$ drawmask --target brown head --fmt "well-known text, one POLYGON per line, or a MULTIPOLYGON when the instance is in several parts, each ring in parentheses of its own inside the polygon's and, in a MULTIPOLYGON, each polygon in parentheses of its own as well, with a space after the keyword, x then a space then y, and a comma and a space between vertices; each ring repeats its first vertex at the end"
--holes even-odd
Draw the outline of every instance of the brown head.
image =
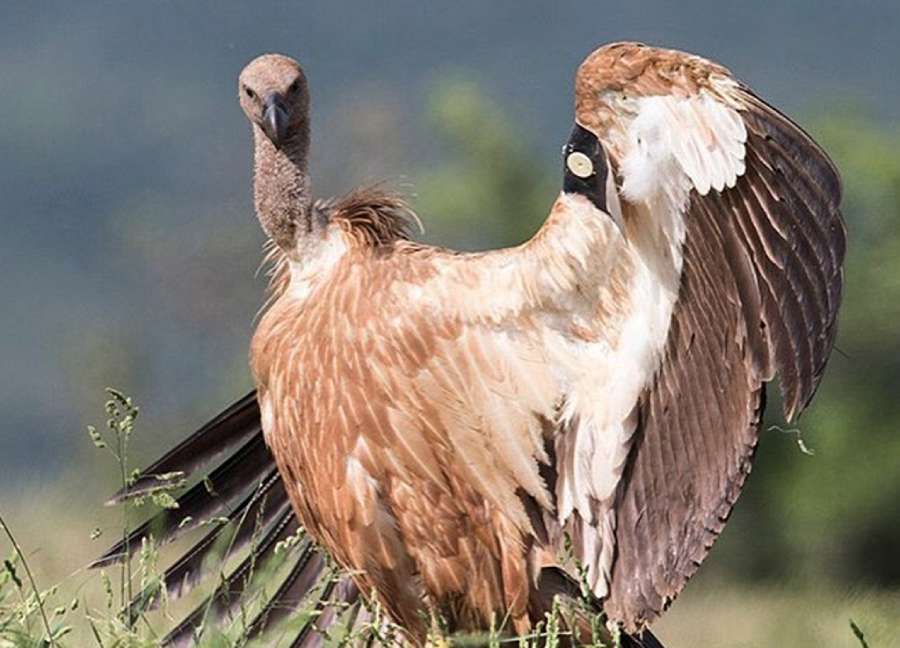
POLYGON ((240 73, 238 89, 240 105, 253 127, 255 148, 254 159, 254 191, 256 211, 262 228, 271 240, 291 258, 299 258, 321 229, 321 224, 314 219, 308 164, 310 129, 308 84, 302 68, 293 58, 277 54, 265 54, 251 61, 240 73))
POLYGON ((309 94, 307 80, 301 67, 294 59, 280 54, 265 54, 251 61, 242 71, 239 77, 239 102, 249 121, 264 134, 279 149, 299 136, 308 138, 309 112, 309 94))

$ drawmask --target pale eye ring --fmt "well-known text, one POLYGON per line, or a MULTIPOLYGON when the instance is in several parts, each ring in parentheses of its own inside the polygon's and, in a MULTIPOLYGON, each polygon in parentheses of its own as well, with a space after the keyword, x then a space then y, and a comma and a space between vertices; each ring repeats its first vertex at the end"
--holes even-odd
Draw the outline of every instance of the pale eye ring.
POLYGON ((594 164, 588 156, 581 152, 576 151, 569 154, 566 159, 566 164, 570 172, 580 178, 586 178, 590 176, 594 173, 594 164))

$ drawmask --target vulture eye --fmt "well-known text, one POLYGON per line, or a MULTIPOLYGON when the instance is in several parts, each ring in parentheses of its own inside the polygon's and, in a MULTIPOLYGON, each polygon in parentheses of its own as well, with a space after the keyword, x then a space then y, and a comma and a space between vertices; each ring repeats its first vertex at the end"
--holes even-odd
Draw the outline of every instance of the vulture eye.
POLYGON ((250 88, 245 86, 244 91, 247 97, 251 99, 253 99, 256 97, 256 93, 251 89, 250 88))
POLYGON ((300 80, 295 80, 289 87, 289 92, 294 93, 298 91, 300 86, 299 81, 300 80))

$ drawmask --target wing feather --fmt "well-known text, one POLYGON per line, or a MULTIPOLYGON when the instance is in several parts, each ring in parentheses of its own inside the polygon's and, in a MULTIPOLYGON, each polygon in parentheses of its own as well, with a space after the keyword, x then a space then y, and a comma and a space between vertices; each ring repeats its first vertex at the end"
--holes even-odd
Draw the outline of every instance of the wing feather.
MULTIPOLYGON (((176 625, 162 641, 162 645, 176 647, 192 645, 206 623, 221 624, 233 619, 254 571, 263 565, 271 562, 279 543, 298 531, 298 521, 287 500, 287 494, 273 458, 265 448, 260 423, 260 412, 254 391, 221 413, 141 473, 130 488, 115 495, 111 504, 146 494, 163 485, 157 475, 176 472, 183 478, 190 477, 205 464, 225 454, 225 458, 205 479, 179 498, 177 511, 164 511, 129 533, 128 541, 111 548, 91 566, 98 567, 117 562, 140 547, 142 539, 152 534, 161 544, 172 541, 205 518, 223 517, 226 521, 215 527, 188 549, 164 572, 163 582, 170 599, 183 596, 216 570, 208 564, 222 544, 226 544, 219 560, 224 561, 252 545, 248 553, 206 599, 176 625), (186 525, 181 522, 188 514, 195 519, 186 525)), ((352 585, 345 577, 329 604, 327 592, 317 585, 324 572, 325 557, 322 550, 307 541, 284 557, 292 565, 286 579, 247 629, 253 635, 274 624, 288 611, 303 606, 324 610, 333 609, 337 600, 342 604, 353 602, 352 585)), ((148 588, 136 596, 130 607, 132 618, 157 605, 160 598, 158 586, 148 588)), ((313 645, 322 634, 301 629, 292 645, 313 645)), ((330 625, 333 615, 316 623, 322 631, 330 625)))
POLYGON ((260 431, 260 418, 255 389, 227 408, 139 474, 131 485, 115 493, 107 503, 112 506, 130 498, 142 495, 166 485, 166 480, 161 480, 162 476, 175 474, 180 478, 188 478, 197 470, 260 431))
MULTIPOLYGON (((91 564, 92 568, 104 567, 121 561, 139 551, 144 540, 153 537, 158 544, 165 544, 171 542, 219 514, 231 517, 235 515, 234 500, 245 495, 265 482, 267 473, 274 467, 261 433, 256 434, 203 480, 195 485, 176 500, 176 509, 165 509, 128 533, 126 537, 109 549, 106 553, 91 564)), ((249 502, 245 498, 244 507, 249 502)))
MULTIPOLYGON (((275 472, 260 490, 253 493, 246 505, 239 506, 229 521, 235 524, 221 524, 208 533, 163 573, 162 582, 169 600, 185 596, 203 579, 205 570, 213 559, 223 562, 237 554, 255 539, 257 534, 264 534, 274 520, 281 520, 290 514, 290 507, 279 477, 275 472)), ((138 595, 132 603, 131 608, 133 614, 138 614, 147 609, 154 609, 159 603, 158 586, 150 586, 138 595)))
POLYGON ((784 414, 789 420, 798 416, 814 395, 833 345, 842 289, 845 230, 839 208, 842 185, 833 163, 809 135, 718 66, 682 53, 630 44, 601 49, 586 61, 578 74, 595 77, 592 82, 579 78, 578 117, 588 127, 593 127, 620 164, 622 200, 648 204, 657 218, 681 212, 685 227, 680 288, 659 368, 639 399, 639 425, 617 501, 616 554, 605 610, 631 632, 647 625, 678 595, 721 531, 746 479, 757 443, 767 381, 780 376, 784 414), (640 76, 613 83, 609 71, 624 68, 640 76), (689 190, 681 196, 679 176, 689 179, 689 190))

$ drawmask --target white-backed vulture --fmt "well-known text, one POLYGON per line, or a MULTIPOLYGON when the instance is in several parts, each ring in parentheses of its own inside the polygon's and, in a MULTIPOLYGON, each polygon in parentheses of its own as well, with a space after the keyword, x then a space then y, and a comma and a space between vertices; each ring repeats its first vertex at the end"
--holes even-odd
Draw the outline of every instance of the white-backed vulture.
MULTIPOLYGON (((438 621, 449 631, 483 631, 503 619, 506 633, 529 633, 557 595, 571 599, 583 584, 591 601, 639 644, 657 645, 646 629, 677 595, 705 557, 741 491, 758 439, 766 384, 779 375, 786 418, 796 418, 814 395, 834 343, 845 245, 838 173, 826 154, 804 131, 718 65, 694 55, 623 42, 598 49, 581 64, 575 81, 575 125, 564 149, 562 189, 541 231, 518 247, 480 253, 461 253, 412 242, 404 236, 413 217, 401 200, 376 190, 360 191, 332 203, 314 204, 308 174, 309 94, 302 68, 287 56, 267 55, 252 61, 240 76, 240 101, 255 133, 255 208, 279 260, 272 300, 253 337, 250 363, 258 389, 151 468, 121 497, 153 486, 153 473, 192 470, 218 453, 233 453, 210 477, 220 498, 247 498, 230 516, 259 505, 258 483, 268 494, 264 525, 270 543, 296 529, 297 521, 351 576, 324 596, 352 601, 358 590, 371 595, 414 643, 422 643, 438 621)), ((323 565, 312 544, 302 544, 286 591, 296 599, 311 588, 323 565)), ((222 506, 199 486, 183 497, 180 515, 207 516, 222 506)), ((202 542, 168 580, 171 590, 197 578, 202 542)))

